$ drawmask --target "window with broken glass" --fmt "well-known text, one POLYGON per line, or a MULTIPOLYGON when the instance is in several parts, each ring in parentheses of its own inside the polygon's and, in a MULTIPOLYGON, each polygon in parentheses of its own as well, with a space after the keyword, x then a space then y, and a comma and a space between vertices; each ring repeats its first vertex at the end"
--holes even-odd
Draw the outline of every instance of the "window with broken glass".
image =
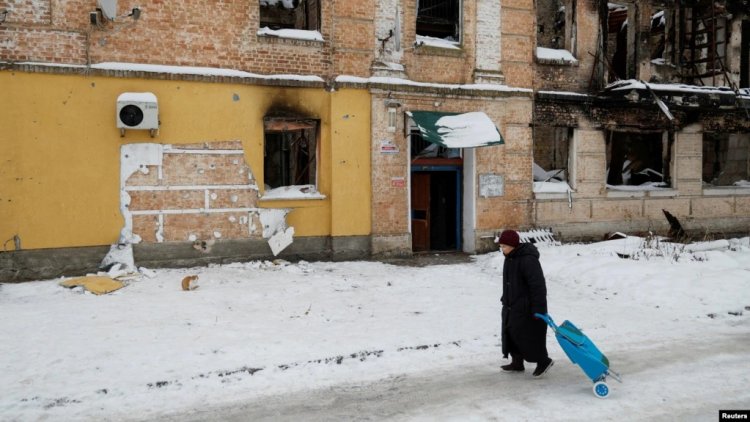
POLYGON ((537 0, 537 46, 554 49, 563 49, 568 51, 575 55, 576 23, 575 16, 576 0, 537 0))
POLYGON ((420 36, 436 38, 456 42, 460 42, 461 22, 461 0, 417 0, 417 9, 416 35, 420 36))
POLYGON ((457 148, 449 148, 441 146, 438 144, 432 143, 424 139, 419 129, 413 126, 410 131, 410 144, 411 158, 412 160, 425 158, 461 158, 461 150, 457 148))
POLYGON ((609 189, 621 189, 650 190, 670 187, 670 166, 672 159, 673 134, 669 132, 663 133, 636 133, 609 131, 607 135, 607 169, 606 182, 609 189))
POLYGON ((724 133, 705 132, 703 136, 703 169, 702 173, 704 185, 710 186, 717 186, 750 187, 750 134, 724 133))
POLYGON ((283 29, 292 29, 316 31, 320 29, 320 19, 321 13, 320 8, 321 0, 260 0, 260 28, 267 27, 274 30, 283 29))
POLYGON ((268 118, 264 120, 264 181, 267 190, 285 186, 310 185, 312 190, 316 185, 318 132, 318 120, 305 119, 268 118))
POLYGON ((534 144, 534 156, 533 177, 535 184, 535 191, 544 191, 555 187, 554 185, 567 186, 569 170, 568 169, 570 160, 569 158, 572 144, 573 132, 573 128, 565 127, 543 126, 539 126, 534 128, 534 134, 536 141, 534 144), (546 186, 543 184, 549 184, 553 186, 546 186))

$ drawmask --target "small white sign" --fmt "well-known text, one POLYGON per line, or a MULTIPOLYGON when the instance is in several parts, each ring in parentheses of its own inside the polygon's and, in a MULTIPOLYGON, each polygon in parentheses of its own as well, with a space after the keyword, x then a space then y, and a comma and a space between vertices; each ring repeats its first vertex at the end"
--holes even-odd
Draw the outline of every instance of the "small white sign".
POLYGON ((479 192, 481 197, 499 197, 504 195, 504 178, 502 175, 490 174, 479 174, 479 192))
POLYGON ((384 140, 380 142, 380 153, 383 154, 398 154, 400 151, 399 147, 396 144, 389 140, 384 140))

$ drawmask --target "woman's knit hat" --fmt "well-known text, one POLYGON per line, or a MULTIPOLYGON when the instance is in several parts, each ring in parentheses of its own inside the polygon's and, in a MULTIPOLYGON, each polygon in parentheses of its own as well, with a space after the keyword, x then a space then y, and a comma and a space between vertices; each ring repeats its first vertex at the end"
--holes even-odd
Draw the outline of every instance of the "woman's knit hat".
POLYGON ((519 235, 516 231, 512 230, 504 230, 501 234, 497 243, 510 246, 515 248, 520 244, 520 240, 519 235))

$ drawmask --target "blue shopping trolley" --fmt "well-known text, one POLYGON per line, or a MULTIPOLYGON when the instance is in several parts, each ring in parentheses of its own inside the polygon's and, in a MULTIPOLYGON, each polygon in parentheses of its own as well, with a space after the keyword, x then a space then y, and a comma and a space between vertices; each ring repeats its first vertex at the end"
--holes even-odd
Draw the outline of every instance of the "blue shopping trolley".
POLYGON ((609 361, 606 356, 602 354, 590 339, 585 335, 571 322, 566 320, 558 327, 549 315, 536 313, 535 316, 543 320, 552 328, 559 343, 566 354, 573 363, 579 365, 586 375, 594 382, 593 389, 594 394, 600 398, 605 398, 610 394, 610 389, 606 382, 606 378, 609 376, 622 383, 621 376, 609 368, 609 361))

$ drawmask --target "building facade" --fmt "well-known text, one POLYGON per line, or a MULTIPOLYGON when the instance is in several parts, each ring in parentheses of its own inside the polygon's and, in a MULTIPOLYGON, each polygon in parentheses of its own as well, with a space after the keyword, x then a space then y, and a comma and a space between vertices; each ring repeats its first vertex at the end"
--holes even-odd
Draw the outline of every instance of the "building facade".
POLYGON ((613 231, 666 233, 671 228, 664 211, 677 218, 683 229, 695 236, 747 234, 750 223, 748 181, 750 177, 750 116, 748 112, 750 66, 748 60, 750 44, 748 5, 741 1, 631 1, 555 0, 538 2, 534 124, 534 160, 541 168, 534 180, 568 183, 568 192, 555 192, 543 183, 536 183, 534 221, 536 225, 553 227, 564 238, 596 238, 613 231))
POLYGON ((121 0, 0 0, 0 86, 5 94, 0 119, 0 280, 21 280, 95 271, 119 250, 132 251, 135 266, 179 266, 253 259, 348 259, 408 255, 425 251, 494 251, 493 238, 498 229, 548 227, 564 239, 600 238, 606 232, 661 230, 668 227, 661 210, 668 210, 693 231, 745 233, 750 221, 750 190, 741 181, 748 181, 748 51, 748 11, 732 2, 607 2, 588 0, 392 0, 348 2, 337 0, 168 1, 140 6, 121 0))

